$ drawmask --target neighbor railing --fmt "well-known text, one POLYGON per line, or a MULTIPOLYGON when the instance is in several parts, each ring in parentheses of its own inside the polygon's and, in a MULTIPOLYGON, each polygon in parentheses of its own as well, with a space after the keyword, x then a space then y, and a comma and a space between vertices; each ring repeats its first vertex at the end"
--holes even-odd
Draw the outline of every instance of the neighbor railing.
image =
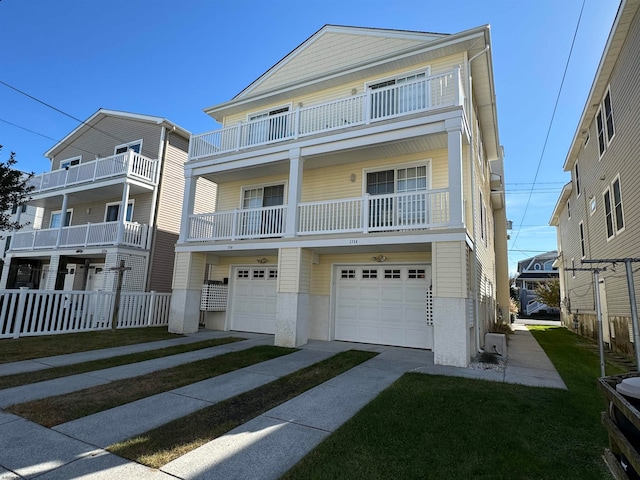
POLYGON ((189 150, 189 160, 219 155, 224 153, 347 127, 360 125, 428 110, 450 106, 464 106, 464 95, 460 75, 460 68, 448 72, 369 91, 365 93, 318 105, 301 108, 197 135, 192 135, 189 150))
POLYGON ((50 229, 37 229, 29 231, 14 233, 10 247, 11 251, 46 249, 52 248, 124 245, 146 249, 148 225, 131 222, 122 222, 122 239, 118 239, 119 222, 105 222, 103 223, 89 223, 81 225, 50 229))
MULTIPOLYGON (((21 336, 29 336, 68 333, 110 329, 115 305, 115 292, 93 291, 68 291, 30 290, 24 287, 16 290, 0 290, 0 338, 17 338, 21 336)), ((152 292, 121 292, 117 328, 126 328, 168 325, 171 294, 152 292)))
POLYGON ((86 183, 94 182, 101 179, 120 176, 124 176, 136 178, 153 183, 155 179, 157 161, 145 157, 129 149, 128 152, 107 157, 34 176, 28 180, 28 186, 33 188, 30 193, 36 194, 50 190, 86 183))

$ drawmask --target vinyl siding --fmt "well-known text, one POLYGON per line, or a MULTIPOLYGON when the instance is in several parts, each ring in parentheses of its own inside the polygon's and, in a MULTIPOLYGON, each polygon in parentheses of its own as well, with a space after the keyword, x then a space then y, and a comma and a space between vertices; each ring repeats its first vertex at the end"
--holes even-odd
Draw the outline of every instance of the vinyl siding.
POLYGON ((430 75, 435 75, 449 71, 464 63, 464 58, 462 54, 444 57, 431 62, 394 70, 355 81, 348 82, 339 86, 319 90, 309 94, 294 96, 285 101, 274 102, 258 109, 249 110, 225 117, 223 123, 225 127, 231 126, 241 122, 246 122, 250 114, 267 111, 280 107, 288 105, 293 109, 300 104, 305 107, 326 103, 336 100, 350 97, 354 88, 357 94, 363 93, 367 84, 386 79, 430 68, 430 75))
POLYGON ((161 132, 161 128, 157 125, 140 121, 118 117, 104 117, 94 127, 87 130, 79 137, 74 140, 72 145, 66 147, 57 154, 52 162, 52 170, 59 169, 61 161, 82 155, 82 163, 90 162, 98 158, 108 157, 114 155, 114 146, 142 139, 142 155, 152 159, 157 159, 161 132))
POLYGON ((167 143, 164 162, 162 169, 158 195, 158 205, 156 215, 156 228, 153 243, 150 274, 148 285, 149 290, 165 292, 170 290, 173 273, 173 257, 181 222, 182 204, 184 193, 184 163, 187 158, 188 140, 173 133, 169 133, 167 143))
POLYGON ((433 256, 434 260, 433 271, 434 278, 433 283, 434 295, 438 297, 467 297, 466 286, 466 253, 465 244, 461 242, 440 242, 433 245, 433 256))
MULTIPOLYGON (((301 282, 301 267, 303 260, 302 249, 298 248, 284 248, 280 249, 278 263, 278 292, 283 293, 300 293, 302 289, 301 282)), ((309 269, 305 268, 305 271, 309 269)))
POLYGON ((206 254, 200 253, 177 252, 175 255, 175 263, 172 287, 174 289, 200 289, 203 283, 205 273, 206 259, 206 254))
MULTIPOLYGON (((580 174, 581 196, 574 187, 569 200, 571 205, 571 219, 567 218, 565 206, 559 222, 558 235, 564 268, 571 268, 571 257, 576 258, 576 266, 579 267, 581 258, 579 228, 580 220, 584 223, 587 259, 610 258, 636 258, 640 256, 640 203, 640 170, 637 165, 637 145, 640 134, 640 123, 637 119, 637 113, 640 109, 640 57, 636 54, 640 49, 640 16, 636 13, 624 45, 609 80, 615 130, 614 136, 600 160, 595 118, 589 128, 590 141, 581 150, 577 158, 580 174), (625 229, 607 241, 607 236, 603 192, 608 188, 619 174, 622 194, 625 229), (596 212, 591 216, 589 203, 592 196, 596 198, 596 212)), ((605 280, 608 312, 610 316, 630 316, 629 298, 624 264, 617 264, 614 269, 609 263, 600 277, 605 280)), ((592 283, 593 279, 591 272, 575 272, 576 278, 572 278, 571 272, 564 272, 565 290, 562 294, 570 298, 572 311, 595 312, 595 301, 592 283)), ((640 299, 640 277, 635 274, 636 296, 640 299)), ((575 169, 571 179, 575 183, 575 169)), ((584 137, 578 140, 584 143, 584 137)))

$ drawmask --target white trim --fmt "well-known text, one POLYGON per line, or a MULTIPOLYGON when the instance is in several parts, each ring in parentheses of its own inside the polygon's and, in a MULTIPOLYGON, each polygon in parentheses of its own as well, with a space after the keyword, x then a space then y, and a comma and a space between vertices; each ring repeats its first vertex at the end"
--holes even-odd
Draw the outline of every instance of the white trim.
MULTIPOLYGON (((283 185, 284 190, 283 195, 283 206, 287 206, 288 194, 288 180, 283 180, 281 181, 267 182, 265 183, 249 185, 242 185, 239 205, 239 209, 245 209, 243 205, 244 203, 244 194, 246 190, 251 190, 261 188, 283 185)), ((260 208, 259 206, 255 208, 260 208)))
POLYGON ((604 114, 604 121, 605 135, 607 139, 607 149, 615 135, 616 131, 613 107, 610 84, 608 84, 604 94, 601 101, 604 114), (613 135, 609 138, 608 134, 606 113, 605 104, 605 99, 608 94, 610 99, 611 113, 611 118, 613 122, 613 135))
MULTIPOLYGON (((60 208, 59 210, 55 210, 51 212, 50 217, 49 228, 60 228, 58 227, 52 227, 51 224, 52 219, 55 213, 56 214, 62 214, 62 210, 60 208)), ((73 208, 67 208, 67 212, 71 213, 70 214, 69 223, 68 227, 72 225, 73 213, 73 208)), ((62 219, 62 215, 60 215, 61 217, 61 226, 65 228, 64 222, 65 224, 63 217, 62 219)))
POLYGON ((68 167, 80 164, 82 161, 82 155, 78 155, 78 156, 71 157, 60 161, 59 168, 60 169, 66 168, 64 164, 68 164, 68 167))
MULTIPOLYGON (((140 145, 140 149, 139 154, 142 154, 143 144, 143 139, 138 139, 140 140, 137 140, 126 143, 121 144, 114 147, 114 155, 118 155, 117 151, 118 149, 123 147, 127 147, 127 151, 129 149, 128 147, 138 144, 140 145)), ((126 152, 122 152, 120 153, 124 153, 126 152)))
MULTIPOLYGON (((117 202, 109 202, 105 204, 104 218, 103 222, 107 222, 107 214, 109 206, 113 206, 116 205, 120 206, 122 202, 118 201, 115 201, 117 202)), ((131 214, 131 220, 127 220, 126 217, 126 211, 125 214, 124 221, 133 221, 133 217, 135 205, 135 199, 130 198, 128 201, 127 205, 131 204, 132 205, 131 214)))
POLYGON ((611 183, 611 193, 612 211, 614 222, 614 227, 615 235, 621 234, 626 228, 627 223, 625 219, 624 210, 623 198, 621 185, 620 174, 618 173, 614 178, 611 183), (617 223, 617 219, 615 209, 615 201, 614 190, 613 186, 617 179, 618 183, 620 196, 620 204, 622 211, 623 227, 619 229, 617 223))
MULTIPOLYGON (((269 112, 286 108, 288 109, 287 112, 293 111, 293 102, 289 102, 278 106, 271 107, 254 112, 250 112, 246 114, 246 122, 254 121, 250 118, 266 114, 269 116, 269 112)), ((286 113, 282 112, 280 113, 286 113)))
POLYGON ((431 65, 427 65, 426 67, 422 67, 405 72, 399 73, 389 76, 377 78, 373 80, 368 80, 363 83, 363 87, 365 92, 373 85, 399 79, 404 78, 422 73, 425 73, 426 78, 430 76, 431 65))
POLYGON ((581 259, 587 258, 586 257, 586 237, 584 231, 584 222, 580 220, 578 227, 579 238, 580 242, 581 254, 581 259))

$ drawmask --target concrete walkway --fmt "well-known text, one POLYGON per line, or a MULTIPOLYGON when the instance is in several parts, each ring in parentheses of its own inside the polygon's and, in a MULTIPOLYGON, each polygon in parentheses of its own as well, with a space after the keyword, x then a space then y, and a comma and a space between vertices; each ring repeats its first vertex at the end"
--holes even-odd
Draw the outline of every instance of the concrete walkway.
MULTIPOLYGON (((246 478, 276 479, 285 472, 365 405, 407 371, 466 377, 544 387, 566 388, 544 352, 524 326, 509 338, 507 367, 502 371, 449 367, 433 365, 433 353, 428 351, 372 345, 311 341, 298 352, 80 419, 49 429, 0 410, 0 480, 25 478, 52 479, 84 478, 91 479, 169 479, 246 478), (102 449, 110 444, 138 434, 186 414, 256 387, 342 351, 352 348, 380 352, 378 356, 318 386, 156 470, 125 460, 102 449)), ((272 343, 272 336, 253 335, 251 340, 220 346, 238 349, 248 344, 272 343)), ((91 372, 88 376, 108 381, 120 375, 91 372)), ((48 382, 41 382, 39 399, 51 395, 48 382)), ((201 332, 188 338, 204 339, 200 335, 232 335, 228 332, 201 332)), ((0 400, 9 398, 8 390, 0 391, 0 400)), ((128 374, 134 375, 136 366, 126 366, 128 374)), ((141 369, 145 374, 149 367, 141 361, 141 369)), ((46 364, 55 363, 56 359, 49 359, 46 364)))

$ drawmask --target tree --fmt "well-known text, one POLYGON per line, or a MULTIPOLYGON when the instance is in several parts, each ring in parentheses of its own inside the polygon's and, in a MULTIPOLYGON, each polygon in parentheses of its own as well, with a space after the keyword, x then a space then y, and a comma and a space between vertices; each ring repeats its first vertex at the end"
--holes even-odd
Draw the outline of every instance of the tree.
MULTIPOLYGON (((26 174, 12 167, 16 164, 15 152, 11 152, 7 161, 0 161, 0 231, 18 229, 23 226, 19 222, 11 221, 11 209, 15 206, 19 206, 27 202, 30 198, 30 193, 32 189, 28 184, 29 180, 34 174, 26 174)), ((0 153, 2 149, 2 145, 0 145, 0 153)))
POLYGON ((560 285, 559 280, 553 280, 546 283, 539 283, 535 289, 535 293, 538 301, 552 307, 560 308, 560 285))

